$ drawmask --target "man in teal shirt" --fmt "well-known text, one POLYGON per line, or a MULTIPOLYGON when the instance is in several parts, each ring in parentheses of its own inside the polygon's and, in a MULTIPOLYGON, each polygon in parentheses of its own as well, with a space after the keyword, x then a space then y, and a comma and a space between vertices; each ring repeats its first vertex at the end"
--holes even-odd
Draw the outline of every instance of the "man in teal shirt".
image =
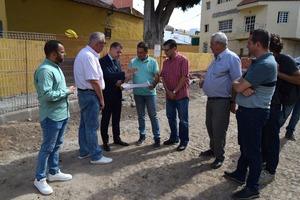
POLYGON ((66 87, 66 83, 64 75, 58 64, 63 62, 65 51, 61 42, 54 40, 50 40, 45 45, 44 50, 46 57, 44 61, 35 72, 34 77, 34 84, 38 95, 39 105, 40 122, 43 133, 43 142, 39 152, 35 177, 34 184, 39 191, 43 194, 48 195, 52 193, 53 189, 46 183, 46 177, 48 172, 48 181, 67 181, 72 179, 72 175, 63 173, 59 170, 59 149, 63 142, 64 132, 68 119, 70 115, 69 112, 68 96, 76 91, 74 86, 66 87))
POLYGON ((151 85, 149 87, 141 88, 134 88, 133 92, 138 116, 139 130, 139 134, 140 136, 137 142, 137 146, 143 144, 146 138, 145 127, 145 107, 147 107, 148 114, 151 122, 154 139, 154 147, 160 147, 160 133, 159 126, 156 109, 156 91, 155 87, 159 81, 159 70, 157 61, 155 59, 148 56, 148 47, 144 42, 140 42, 137 46, 137 57, 132 59, 130 63, 129 62, 129 67, 137 70, 133 77, 133 83, 138 84, 147 82, 151 85))

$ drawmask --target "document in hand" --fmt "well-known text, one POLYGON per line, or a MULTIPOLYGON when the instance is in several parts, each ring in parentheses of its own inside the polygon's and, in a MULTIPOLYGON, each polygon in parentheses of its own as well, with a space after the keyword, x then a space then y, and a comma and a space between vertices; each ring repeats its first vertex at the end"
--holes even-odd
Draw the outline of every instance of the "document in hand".
POLYGON ((151 86, 149 85, 151 84, 147 81, 148 82, 137 84, 128 83, 124 83, 120 86, 125 90, 129 90, 135 88, 143 88, 151 86))

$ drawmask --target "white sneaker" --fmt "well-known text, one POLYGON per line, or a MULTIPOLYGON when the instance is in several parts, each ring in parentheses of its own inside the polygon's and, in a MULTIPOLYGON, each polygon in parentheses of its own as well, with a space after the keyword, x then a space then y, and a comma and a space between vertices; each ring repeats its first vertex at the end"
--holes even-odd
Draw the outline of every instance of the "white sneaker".
POLYGON ((70 174, 68 174, 62 173, 59 169, 58 173, 54 174, 55 175, 48 174, 48 181, 67 181, 72 179, 72 175, 70 174))
POLYGON ((265 185, 272 182, 275 178, 275 175, 271 174, 266 170, 262 170, 260 175, 259 182, 260 185, 265 185))
POLYGON ((98 160, 94 160, 96 161, 91 160, 90 163, 93 164, 104 164, 111 163, 112 162, 112 158, 108 158, 108 157, 103 156, 98 160))
POLYGON ((34 181, 34 185, 39 191, 41 193, 45 195, 51 195, 49 194, 53 193, 53 189, 47 184, 46 178, 44 178, 38 181, 36 178, 34 181))

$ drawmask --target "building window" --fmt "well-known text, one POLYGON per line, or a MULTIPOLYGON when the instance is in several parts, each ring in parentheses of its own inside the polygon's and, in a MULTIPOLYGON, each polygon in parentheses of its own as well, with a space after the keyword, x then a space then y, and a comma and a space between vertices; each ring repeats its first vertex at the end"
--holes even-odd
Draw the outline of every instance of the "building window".
POLYGON ((208 44, 209 43, 205 42, 203 44, 203 52, 206 53, 208 52, 208 44))
POLYGON ((233 32, 232 31, 232 22, 233 20, 231 19, 229 20, 219 21, 219 31, 221 31, 225 33, 233 32))
POLYGON ((207 2, 206 3, 206 9, 209 10, 211 6, 211 2, 209 1, 207 2))
POLYGON ((205 32, 209 32, 209 24, 205 24, 204 28, 205 30, 205 32))
POLYGON ((245 17, 245 30, 246 32, 250 32, 254 30, 255 28, 255 16, 249 16, 245 17))
POLYGON ((218 0, 217 3, 218 4, 225 3, 226 2, 233 1, 231 0, 218 0))
POLYGON ((289 12, 283 11, 279 11, 278 14, 277 23, 287 23, 288 21, 288 16, 289 12))

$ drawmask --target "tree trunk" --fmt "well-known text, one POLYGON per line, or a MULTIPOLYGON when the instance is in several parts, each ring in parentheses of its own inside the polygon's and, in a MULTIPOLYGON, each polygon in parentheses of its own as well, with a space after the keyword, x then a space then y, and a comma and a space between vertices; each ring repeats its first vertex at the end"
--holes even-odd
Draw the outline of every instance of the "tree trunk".
POLYGON ((150 48, 153 48, 155 44, 162 44, 164 35, 164 28, 168 23, 171 15, 176 5, 176 0, 160 0, 156 10, 155 9, 154 0, 145 0, 144 9, 144 42, 148 44, 150 48))

